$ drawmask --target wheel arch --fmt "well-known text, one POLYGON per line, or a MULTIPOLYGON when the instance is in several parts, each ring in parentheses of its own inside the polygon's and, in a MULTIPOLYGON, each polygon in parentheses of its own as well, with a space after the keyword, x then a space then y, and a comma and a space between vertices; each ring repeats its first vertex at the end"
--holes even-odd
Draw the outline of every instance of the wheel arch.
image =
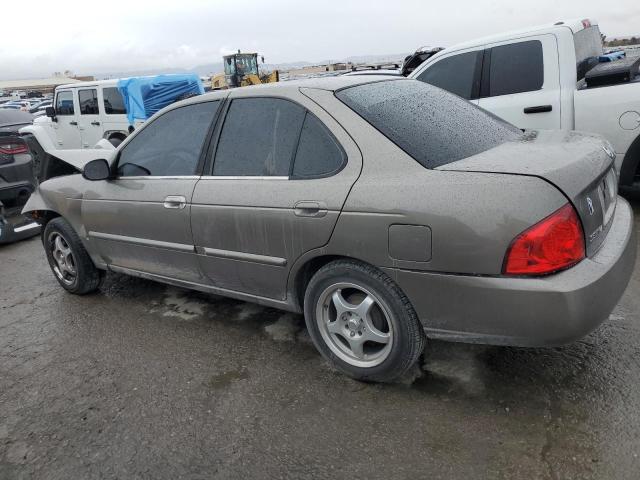
POLYGON ((640 135, 638 135, 633 142, 632 142, 625 155, 621 166, 620 179, 620 184, 626 186, 632 185, 636 176, 640 174, 640 135))
POLYGON ((314 274, 323 267, 329 263, 338 260, 349 260, 359 262, 377 268, 376 266, 359 258, 349 256, 333 254, 325 254, 323 253, 301 260, 297 262, 290 276, 290 283, 289 290, 293 304, 301 313, 304 309, 304 299, 306 288, 314 274))

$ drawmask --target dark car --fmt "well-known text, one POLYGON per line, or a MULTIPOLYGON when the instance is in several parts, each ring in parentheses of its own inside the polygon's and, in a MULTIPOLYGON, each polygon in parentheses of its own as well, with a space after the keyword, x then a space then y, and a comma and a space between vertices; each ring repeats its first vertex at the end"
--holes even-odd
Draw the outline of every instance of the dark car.
POLYGON ((38 234, 41 227, 30 218, 21 214, 22 208, 35 188, 37 183, 34 171, 32 158, 27 145, 17 131, 22 127, 32 123, 33 116, 27 112, 8 110, 0 110, 0 243, 6 243, 38 234))

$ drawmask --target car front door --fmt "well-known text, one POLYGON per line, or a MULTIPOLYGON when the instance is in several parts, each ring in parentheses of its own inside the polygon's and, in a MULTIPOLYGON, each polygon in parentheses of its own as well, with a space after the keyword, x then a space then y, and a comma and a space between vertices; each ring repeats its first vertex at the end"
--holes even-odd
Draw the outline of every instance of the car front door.
POLYGON ((85 89, 78 89, 78 101, 79 105, 78 128, 80 132, 82 148, 91 148, 103 137, 103 127, 100 121, 99 109, 97 92, 97 88, 89 88, 85 89))
POLYGON ((479 105, 489 111, 522 129, 561 129, 561 114, 560 110, 561 96, 556 37, 550 34, 524 38, 504 44, 488 45, 485 53, 480 100, 479 105))
POLYGON ((416 79, 433 85, 455 94, 477 105, 480 91, 480 83, 483 55, 483 49, 479 48, 475 50, 465 51, 457 51, 450 54, 437 57, 425 67, 414 75, 416 79))
POLYGON ((69 149, 80 148, 81 144, 81 138, 78 126, 77 109, 78 111, 77 101, 75 97, 73 88, 66 90, 58 90, 56 93, 55 103, 56 121, 52 122, 52 126, 56 137, 56 147, 60 149, 69 149))
POLYGON ((113 180, 94 182, 88 186, 82 201, 82 216, 88 240, 108 265, 128 271, 141 272, 184 281, 201 282, 190 225, 191 197, 202 166, 202 152, 220 101, 209 101, 172 109, 151 120, 122 146, 114 164, 115 176, 113 180))
POLYGON ((275 299, 285 299, 289 269, 301 255, 328 242, 345 200, 361 169, 362 161, 358 148, 338 123, 316 104, 298 92, 290 99, 269 97, 251 98, 247 92, 235 91, 226 109, 224 124, 218 128, 216 147, 209 152, 211 170, 196 184, 192 204, 192 227, 196 249, 202 270, 212 285, 219 288, 275 299))

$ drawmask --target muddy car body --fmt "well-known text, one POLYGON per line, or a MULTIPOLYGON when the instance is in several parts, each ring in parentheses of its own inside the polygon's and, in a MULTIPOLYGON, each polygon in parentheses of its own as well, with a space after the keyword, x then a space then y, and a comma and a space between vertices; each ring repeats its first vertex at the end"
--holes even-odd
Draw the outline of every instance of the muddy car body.
POLYGON ((110 270, 303 313, 316 347, 342 371, 360 379, 389 380, 404 372, 421 354, 426 336, 463 341, 517 345, 556 345, 580 338, 605 320, 627 286, 636 254, 631 209, 626 201, 617 197, 616 176, 607 143, 597 137, 568 132, 522 132, 455 96, 419 81, 384 77, 340 77, 216 92, 166 108, 126 141, 111 155, 84 165, 83 174, 53 178, 43 183, 25 208, 47 225, 43 238, 49 261, 62 286, 75 293, 85 293, 98 287, 102 271, 110 270))

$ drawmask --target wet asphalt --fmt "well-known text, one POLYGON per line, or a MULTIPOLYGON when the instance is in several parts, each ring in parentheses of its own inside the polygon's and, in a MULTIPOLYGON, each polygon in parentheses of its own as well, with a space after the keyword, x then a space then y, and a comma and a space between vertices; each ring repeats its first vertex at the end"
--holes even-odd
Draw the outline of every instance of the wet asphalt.
MULTIPOLYGON (((414 478, 640 479, 640 256, 628 289, 607 322, 582 341, 562 348, 544 349, 506 348, 430 342, 425 360, 397 385, 360 384, 332 371, 311 345, 302 317, 215 296, 199 294, 125 276, 109 275, 101 292, 83 298, 67 294, 57 284, 48 267, 38 238, 0 248, 0 479, 186 478, 229 479, 278 478, 414 478)), ((640 229, 640 195, 630 197, 640 229)))

